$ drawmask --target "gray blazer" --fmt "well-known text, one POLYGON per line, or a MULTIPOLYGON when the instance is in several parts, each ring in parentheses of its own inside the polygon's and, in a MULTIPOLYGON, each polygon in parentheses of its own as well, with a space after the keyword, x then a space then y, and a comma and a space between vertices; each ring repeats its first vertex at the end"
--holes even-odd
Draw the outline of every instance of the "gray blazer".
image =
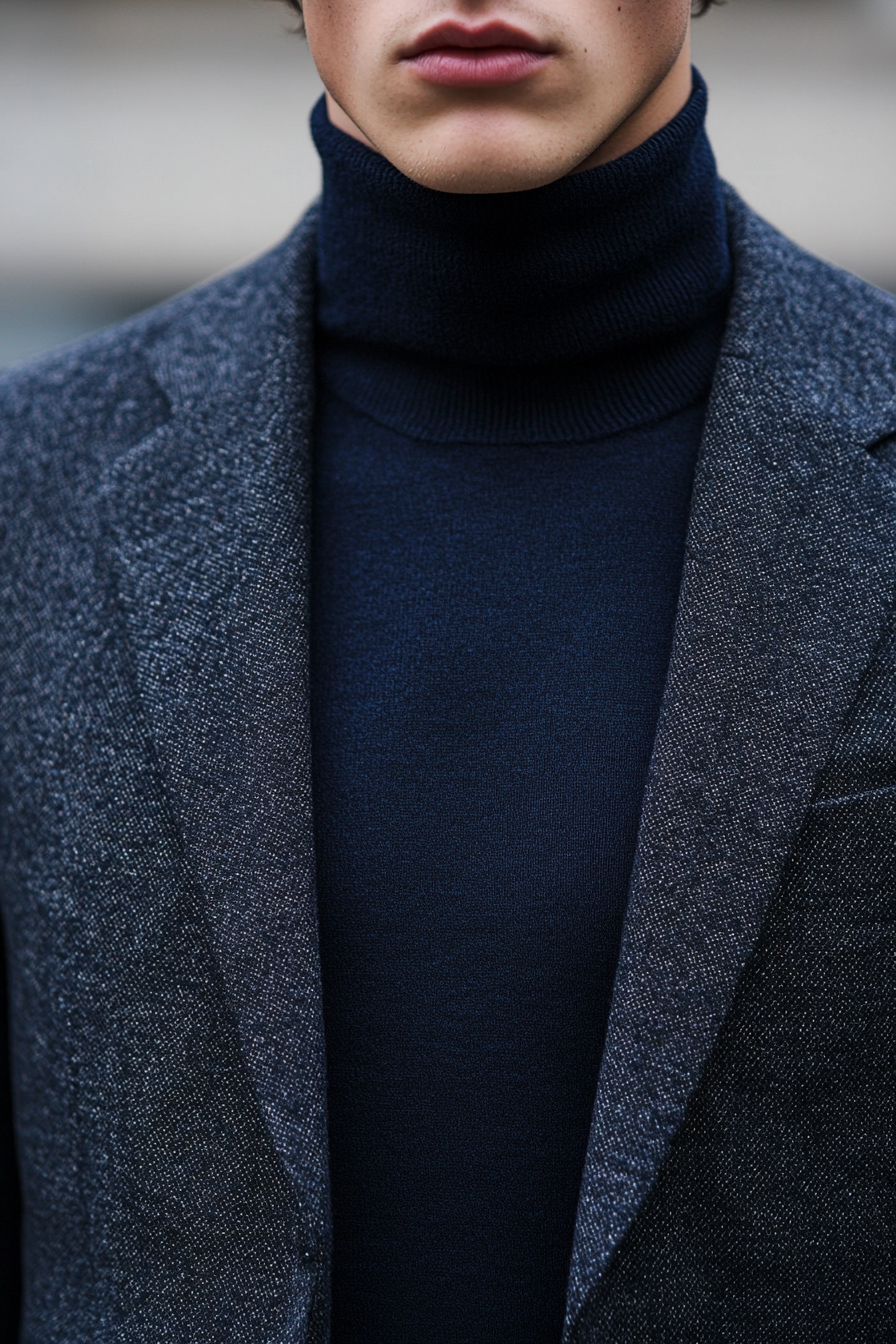
MULTIPOLYGON (((279 249, 244 270, 0 379, 0 800, 0 878, 9 960, 18 1144, 24 1191, 28 1344, 325 1344, 329 1241, 324 1059, 314 894, 308 703, 308 582, 315 234, 313 213, 279 249)), ((566 1339, 572 1344, 891 1344, 896 1328, 892 1273, 894 1041, 891 1001, 896 857, 896 300, 797 250, 728 194, 736 283, 698 466, 676 634, 645 802, 571 1264, 566 1339)))

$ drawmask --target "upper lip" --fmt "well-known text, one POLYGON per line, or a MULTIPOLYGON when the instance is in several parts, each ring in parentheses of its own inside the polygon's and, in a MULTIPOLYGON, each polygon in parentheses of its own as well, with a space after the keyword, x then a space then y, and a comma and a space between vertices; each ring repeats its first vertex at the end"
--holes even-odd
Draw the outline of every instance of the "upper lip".
POLYGON ((420 35, 402 54, 404 59, 412 59, 430 50, 448 47, 473 49, 495 47, 512 47, 539 52, 548 52, 548 46, 523 30, 499 20, 494 20, 478 25, 467 25, 455 20, 447 20, 437 24, 420 35))

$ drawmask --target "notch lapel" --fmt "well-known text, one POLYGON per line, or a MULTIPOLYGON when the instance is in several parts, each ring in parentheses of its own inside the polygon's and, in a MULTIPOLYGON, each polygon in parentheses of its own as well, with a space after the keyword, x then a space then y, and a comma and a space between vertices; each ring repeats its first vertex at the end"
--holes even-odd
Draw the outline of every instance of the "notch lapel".
POLYGON ((675 638, 645 798, 624 934, 583 1182, 571 1269, 565 1338, 573 1338, 575 1321, 648 1193, 707 1060, 810 800, 814 779, 892 609, 896 590, 896 495, 891 478, 866 449, 896 425, 896 377, 885 356, 887 334, 896 350, 896 307, 847 276, 829 271, 784 241, 729 193, 736 285, 698 465, 675 638))
POLYGON ((148 346, 153 373, 173 404, 172 420, 115 463, 105 484, 113 548, 143 702, 185 839, 185 862, 202 892, 224 984, 237 1022, 246 1063, 277 1152, 291 1179, 303 1227, 307 1271, 326 1265, 329 1252, 324 1060, 314 884, 308 672, 309 505, 312 397, 313 221, 306 221, 285 245, 257 264, 161 311, 165 329, 148 346))

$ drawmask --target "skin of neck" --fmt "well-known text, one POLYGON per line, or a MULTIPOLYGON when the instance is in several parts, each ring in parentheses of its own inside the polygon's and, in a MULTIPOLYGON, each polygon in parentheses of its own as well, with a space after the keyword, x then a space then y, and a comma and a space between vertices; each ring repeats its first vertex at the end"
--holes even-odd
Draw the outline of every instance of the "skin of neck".
POLYGON ((384 156, 400 171, 425 187, 453 193, 492 193, 526 190, 608 162, 636 148, 677 115, 691 94, 689 0, 404 0, 304 0, 305 27, 311 51, 326 90, 329 119, 337 128, 384 156))

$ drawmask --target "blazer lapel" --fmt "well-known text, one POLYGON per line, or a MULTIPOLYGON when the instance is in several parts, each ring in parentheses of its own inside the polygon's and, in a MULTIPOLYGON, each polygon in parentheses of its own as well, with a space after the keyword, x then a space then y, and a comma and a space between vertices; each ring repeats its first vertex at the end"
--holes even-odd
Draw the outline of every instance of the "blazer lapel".
POLYGON ((173 408, 172 420, 114 464, 106 484, 115 555, 142 697, 183 830, 186 861, 204 897, 219 964, 241 1037, 244 1056, 277 1151, 292 1181, 306 1234, 306 1267, 327 1263, 329 1214, 327 1183, 324 1057, 314 886, 308 700, 308 527, 312 398, 313 221, 307 221, 283 247, 247 270, 187 297, 162 312, 165 328, 149 345, 148 359, 173 408))
POLYGON ((675 640, 645 799, 625 929, 583 1183, 570 1277, 566 1338, 653 1183, 725 1016, 812 794, 813 782, 893 606, 896 589, 896 495, 891 479, 866 448, 896 425, 896 381, 883 353, 881 302, 872 309, 860 284, 820 268, 749 213, 731 192, 729 199, 736 273, 734 297, 698 466, 675 640))

